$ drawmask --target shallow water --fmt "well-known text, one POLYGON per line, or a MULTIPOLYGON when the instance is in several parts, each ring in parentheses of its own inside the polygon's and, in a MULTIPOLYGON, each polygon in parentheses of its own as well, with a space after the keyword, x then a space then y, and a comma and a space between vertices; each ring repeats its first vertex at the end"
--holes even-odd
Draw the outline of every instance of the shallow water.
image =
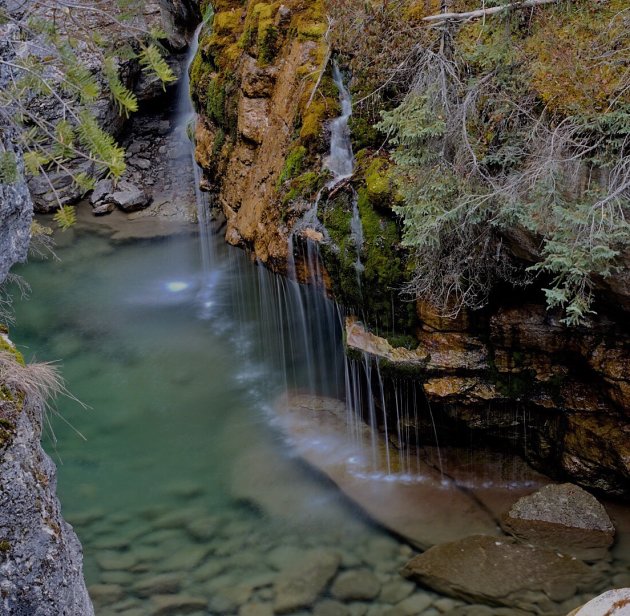
MULTIPOLYGON (((59 466, 59 494, 66 518, 73 523, 84 547, 86 577, 99 615, 199 614, 238 613, 256 616, 268 615, 278 579, 305 559, 341 558, 340 569, 359 568, 373 590, 331 605, 329 590, 314 588, 313 612, 322 616, 380 616, 402 601, 408 601, 408 614, 449 612, 462 603, 446 600, 402 580, 396 571, 413 554, 410 548, 370 522, 328 482, 297 459, 269 421, 268 407, 286 387, 304 387, 314 371, 294 341, 278 346, 262 335, 261 315, 277 320, 291 317, 274 311, 270 304, 287 296, 286 283, 264 284, 266 296, 251 290, 265 272, 248 263, 243 253, 222 247, 224 264, 205 279, 198 270, 199 246, 195 237, 113 244, 107 237, 73 231, 75 238, 57 251, 61 260, 30 264, 19 271, 32 286, 32 300, 17 303, 18 324, 11 336, 29 359, 61 361, 68 387, 89 409, 65 398, 58 401, 59 414, 86 437, 84 441, 62 420, 52 416, 44 444, 59 466), (277 369, 287 348, 294 348, 288 375, 277 369), (170 593, 182 603, 171 611, 161 611, 170 593)), ((323 344, 335 345, 336 332, 330 332, 323 344)), ((325 393, 337 393, 334 378, 325 393)), ((478 614, 506 613, 491 608, 478 614)))

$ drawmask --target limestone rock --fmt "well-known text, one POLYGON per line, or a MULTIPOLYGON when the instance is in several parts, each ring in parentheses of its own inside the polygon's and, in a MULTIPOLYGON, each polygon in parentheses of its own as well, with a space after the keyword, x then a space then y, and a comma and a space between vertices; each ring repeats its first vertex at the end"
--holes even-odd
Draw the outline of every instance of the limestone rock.
POLYGON ((91 195, 89 199, 91 205, 95 206, 102 202, 104 202, 109 195, 113 192, 114 188, 113 181, 110 179, 103 179, 97 182, 91 195))
POLYGON ((138 596, 145 598, 154 595, 176 593, 179 591, 181 584, 181 577, 176 574, 171 573, 154 576, 144 579, 134 584, 133 589, 138 596))
POLYGON ((302 560, 297 564, 280 572, 275 585, 276 598, 274 604, 274 611, 278 613, 286 613, 309 607, 314 603, 318 596, 325 588, 336 572, 341 560, 339 554, 334 551, 326 549, 313 549, 304 553, 302 560))
POLYGON ((243 138, 258 144, 262 143, 264 135, 269 123, 269 100, 266 98, 253 98, 241 97, 238 109, 238 125, 240 133, 243 138))
MULTIPOLYGON (((468 494, 453 485, 445 485, 439 471, 419 461, 418 472, 423 478, 422 482, 376 481, 355 471, 358 464, 372 465, 371 459, 366 461, 365 452, 371 452, 372 434, 368 425, 362 426, 360 434, 350 437, 347 428, 344 402, 329 398, 294 394, 276 405, 276 418, 279 426, 299 454, 310 464, 331 478, 347 496, 353 500, 378 522, 423 550, 440 542, 462 538, 473 532, 490 535, 499 532, 495 519, 468 494)), ((383 440, 377 439, 378 454, 381 461, 386 459, 383 440)), ((377 472, 386 473, 388 468, 384 467, 377 472)))
POLYGON ((400 612, 409 616, 420 614, 432 604, 432 597, 425 593, 415 593, 397 604, 396 607, 400 612))
POLYGON ((120 181, 115 191, 110 195, 109 199, 125 212, 133 212, 145 208, 150 204, 151 198, 142 190, 133 184, 127 181, 120 181))
POLYGON ((599 575, 581 561, 544 549, 517 544, 515 539, 478 536, 436 546, 411 560, 401 571, 404 576, 444 594, 472 602, 503 606, 536 614, 553 616, 562 614, 560 602, 572 597, 578 592, 597 589, 601 583, 599 575))
POLYGON ((156 595, 152 597, 148 613, 152 616, 178 616, 208 609, 208 602, 205 598, 201 597, 179 594, 177 595, 156 595))
POLYGON ((590 494, 578 486, 568 484, 548 485, 533 494, 519 499, 503 518, 502 523, 505 530, 526 542, 539 546, 557 550, 584 560, 593 560, 605 557, 614 537, 615 529, 604 507, 590 494))
MULTIPOLYGON (((10 184, 0 184, 0 283, 4 280, 11 266, 15 263, 26 260, 28 247, 31 235, 31 224, 33 213, 33 206, 29 192, 24 180, 20 178, 17 182, 10 184)), ((14 148, 8 140, 3 140, 3 145, 10 153, 14 148)), ((19 172, 22 172, 22 164, 19 158, 19 172)))
POLYGON ((103 203, 96 206, 92 208, 92 214, 95 216, 103 216, 109 214, 114 211, 115 207, 113 203, 103 203))
POLYGON ((248 604, 241 606, 238 613, 238 616, 273 616, 273 606, 269 603, 248 603, 248 604))
POLYGON ((571 612, 568 616, 625 616, 630 613, 630 588, 624 588, 620 589, 615 589, 608 591, 593 599, 583 606, 571 612))
POLYGON ((381 589, 381 585, 377 577, 368 569, 356 569, 342 572, 335 580, 330 591, 334 597, 343 601, 351 601, 370 600, 375 598, 379 593, 381 589))
POLYGON ((124 596, 124 590, 119 584, 95 584, 88 587, 88 591, 92 600, 93 600, 96 605, 108 605, 117 601, 124 596))
POLYGON ((271 96, 277 75, 277 69, 274 67, 260 67, 255 59, 250 56, 246 56, 243 65, 241 88, 244 94, 249 98, 267 98, 271 96))
MULTIPOLYGON (((19 412, 15 413, 13 435, 9 441, 4 440, 0 449, 0 578, 0 613, 4 615, 35 614, 39 616, 58 616, 62 614, 88 616, 93 616, 94 612, 83 578, 81 546, 73 529, 64 521, 56 494, 56 468, 41 446, 42 410, 35 400, 27 400, 19 412)), ((2 419, 6 419, 9 402, 5 397, 2 406, 2 419)))
POLYGON ((316 604, 313 610, 314 616, 350 616, 350 611, 348 606, 338 601, 328 599, 324 599, 316 604))
POLYGON ((387 603, 396 604, 407 598, 414 591, 414 585, 401 579, 397 579, 386 583, 382 586, 379 598, 380 602, 387 603))

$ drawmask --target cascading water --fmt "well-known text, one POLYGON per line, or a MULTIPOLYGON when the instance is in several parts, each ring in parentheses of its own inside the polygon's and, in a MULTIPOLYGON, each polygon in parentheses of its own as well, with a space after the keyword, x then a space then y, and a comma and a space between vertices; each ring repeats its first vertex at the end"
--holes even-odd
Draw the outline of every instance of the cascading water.
POLYGON ((328 184, 328 189, 332 189, 343 180, 351 177, 354 170, 354 158, 349 127, 349 121, 352 114, 352 103, 351 96, 345 84, 340 69, 335 61, 332 72, 334 83, 338 89, 341 114, 330 123, 330 151, 324 162, 324 167, 332 173, 333 177, 328 184))
MULTIPOLYGON (((189 160, 192 172, 199 229, 201 259, 202 267, 199 292, 199 297, 202 314, 208 314, 212 304, 212 295, 218 274, 217 261, 216 243, 212 236, 210 212, 210 202, 209 195, 201 190, 202 172, 195 159, 194 134, 196 115, 190 90, 190 77, 189 72, 199 47, 199 38, 206 25, 210 13, 203 22, 198 25, 192 37, 184 63, 177 94, 177 100, 175 112, 175 131, 178 136, 177 142, 178 146, 189 160)), ((174 183, 178 184, 178 178, 174 177, 174 183)), ((176 174, 178 169, 173 169, 176 174)))

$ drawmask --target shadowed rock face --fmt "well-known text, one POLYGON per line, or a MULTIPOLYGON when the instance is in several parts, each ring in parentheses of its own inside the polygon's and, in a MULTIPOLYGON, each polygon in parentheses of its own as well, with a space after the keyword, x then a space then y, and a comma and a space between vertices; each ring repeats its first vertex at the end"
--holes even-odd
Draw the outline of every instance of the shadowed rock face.
POLYGON ((630 485, 630 341, 624 328, 603 319, 591 328, 568 328, 548 314, 542 305, 529 305, 499 309, 474 327, 465 316, 453 322, 435 315, 424 304, 417 310, 424 323, 417 333, 418 347, 412 351, 393 347, 388 341, 369 332, 355 320, 349 319, 345 327, 348 349, 378 363, 384 375, 420 382, 426 401, 430 404, 442 438, 490 442, 516 449, 542 471, 559 478, 569 478, 585 486, 620 495, 629 495, 630 485))

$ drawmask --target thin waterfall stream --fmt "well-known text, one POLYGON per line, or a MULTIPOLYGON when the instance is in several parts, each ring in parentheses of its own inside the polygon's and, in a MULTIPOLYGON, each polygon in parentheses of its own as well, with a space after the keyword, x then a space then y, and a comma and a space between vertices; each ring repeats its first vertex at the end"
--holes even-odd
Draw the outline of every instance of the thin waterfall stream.
MULTIPOLYGON (((402 579, 398 571, 417 551, 388 522, 397 516, 414 522, 404 529, 434 542, 467 535, 482 522, 496 528, 495 520, 463 495, 461 485, 495 507, 548 481, 508 455, 456 458, 459 487, 440 479, 436 446, 418 447, 418 415, 425 411, 419 384, 403 377, 390 383, 368 352, 349 357, 344 347, 345 310, 328 297, 318 243, 304 235, 309 228, 321 232, 315 203, 291 236, 289 278, 252 263, 244 251, 228 246, 213 232, 208 196, 199 189, 199 176, 188 134, 194 114, 187 75, 180 82, 173 130, 181 134, 182 147, 191 149, 200 230, 196 235, 122 242, 82 227, 59 239, 59 262, 34 262, 18 269, 33 288, 31 301, 17 300, 18 325, 11 334, 27 356, 50 361, 61 359, 69 389, 91 408, 86 411, 68 399, 59 399, 59 412, 88 437, 84 443, 52 416, 56 439, 47 438, 46 447, 59 464, 59 493, 65 516, 74 525, 84 547, 85 573, 99 615, 214 614, 269 616, 273 614, 379 616, 406 606, 403 614, 435 614, 446 598, 402 579), (329 480, 299 457, 314 465, 326 459, 329 480), (342 588, 347 576, 360 581, 347 593, 342 588), (426 502, 410 499, 421 488, 426 502), (300 284, 296 271, 303 268, 308 274, 300 284)), ((326 190, 340 189, 352 177, 354 161, 348 125, 353 103, 339 67, 333 66, 342 112, 331 124, 331 151, 323 164, 334 176, 326 190)), ((363 235, 355 194, 352 227, 360 278, 363 235)), ((189 69, 198 44, 199 28, 185 63, 189 69)), ((621 552, 615 552, 610 577, 621 569, 621 552)), ((465 602, 447 599, 449 610, 464 609, 465 602)), ((586 595, 574 595, 564 602, 578 604, 586 595)), ((505 613, 488 607, 484 614, 505 613)))

